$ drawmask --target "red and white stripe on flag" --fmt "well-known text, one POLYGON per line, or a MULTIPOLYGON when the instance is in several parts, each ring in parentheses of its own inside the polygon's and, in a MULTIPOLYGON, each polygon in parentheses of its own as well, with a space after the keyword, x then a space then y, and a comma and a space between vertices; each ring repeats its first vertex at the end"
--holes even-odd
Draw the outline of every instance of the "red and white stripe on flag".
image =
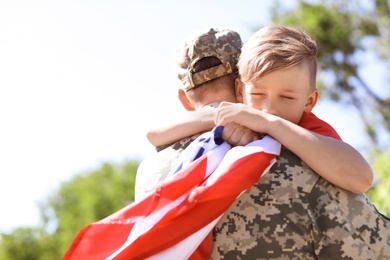
MULTIPOLYGON (((232 148, 226 142, 216 143, 205 149, 204 145, 194 144, 194 151, 186 157, 199 153, 199 146, 204 151, 203 155, 194 157, 195 160, 186 165, 159 186, 153 193, 141 200, 133 203, 102 220, 88 225, 79 232, 67 251, 63 259, 172 259, 195 259, 211 252, 197 252, 201 243, 211 243, 210 232, 219 219, 239 195, 256 183, 263 174, 271 167, 280 151, 280 143, 267 136, 261 140, 255 141, 246 146, 239 146, 232 148)), ((212 135, 217 133, 212 131, 212 135)))

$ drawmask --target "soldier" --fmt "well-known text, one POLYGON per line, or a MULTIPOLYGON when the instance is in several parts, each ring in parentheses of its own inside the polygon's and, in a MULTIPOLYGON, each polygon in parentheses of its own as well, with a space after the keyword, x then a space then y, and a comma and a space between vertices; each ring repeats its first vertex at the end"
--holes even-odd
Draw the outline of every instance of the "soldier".
MULTIPOLYGON (((163 181, 174 165, 184 149, 202 132, 210 130, 215 125, 214 121, 215 109, 208 105, 218 104, 222 101, 236 102, 235 93, 235 80, 238 74, 236 65, 241 51, 242 43, 239 33, 226 28, 211 28, 192 35, 183 43, 183 48, 179 48, 175 54, 175 63, 176 67, 181 62, 186 65, 178 68, 178 74, 179 78, 187 80, 187 84, 182 84, 178 91, 179 98, 185 109, 192 112, 196 109, 204 119, 202 122, 196 119, 198 123, 194 125, 190 133, 181 135, 182 139, 173 134, 172 140, 165 140, 165 145, 157 145, 156 153, 153 153, 142 162, 138 168, 135 187, 135 196, 136 200, 141 198, 154 189, 157 185, 163 181), (192 55, 196 60, 189 56, 188 49, 192 42, 203 37, 207 42, 203 45, 198 43, 198 48, 192 55), (185 75, 189 68, 191 63, 191 73, 204 75, 194 81, 185 75), (221 64, 222 57, 225 62, 221 64), (199 109, 205 106, 207 106, 203 109, 199 109)), ((181 120, 185 120, 190 119, 190 116, 186 114, 181 120)), ((258 135, 252 132, 253 137, 258 135)), ((181 131, 186 131, 182 127, 181 131)), ((170 133, 165 133, 167 137, 170 133)))
MULTIPOLYGON (((298 173, 291 177, 295 169, 300 169, 310 176, 305 179, 305 184, 312 179, 320 179, 332 186, 312 171, 297 157, 288 150, 283 150, 282 154, 275 166, 271 169, 270 173, 264 176, 258 184, 240 197, 222 219, 215 230, 214 235, 215 244, 212 259, 219 259, 243 259, 297 257, 302 255, 307 248, 298 244, 297 249, 288 255, 285 251, 274 247, 274 242, 267 244, 259 250, 257 244, 261 245, 258 234, 264 234, 258 231, 257 221, 261 218, 268 219, 267 204, 276 217, 285 220, 284 225, 288 225, 287 229, 292 228, 297 224, 293 221, 287 220, 289 216, 295 217, 297 212, 290 212, 299 206, 303 208, 307 205, 297 198, 295 202, 300 204, 295 207, 288 204, 284 211, 279 211, 271 202, 285 203, 286 198, 282 195, 299 193, 301 187, 291 185, 290 179, 296 179, 302 174, 298 173), (266 179, 264 183, 270 182, 268 190, 260 190, 266 195, 261 195, 259 188, 263 183, 263 178, 270 178, 269 174, 278 181, 278 185, 271 180, 266 179), (272 173, 275 169, 279 172, 276 178, 272 173), (286 190, 282 187, 290 187, 291 191, 286 190), (252 229, 251 224, 257 226, 252 229), (263 250, 269 253, 264 255, 263 250), (276 255, 271 255, 273 250, 276 255)), ((209 121, 213 119, 216 110, 199 109, 208 104, 215 104, 225 100, 235 102, 234 84, 236 76, 235 69, 235 64, 240 53, 241 41, 238 34, 228 30, 223 33, 214 28, 205 35, 228 35, 238 40, 228 42, 225 49, 232 51, 228 63, 232 69, 229 70, 229 66, 220 61, 213 65, 195 66, 200 61, 208 61, 213 64, 212 58, 189 52, 187 47, 187 52, 178 52, 178 57, 181 57, 181 69, 178 73, 179 78, 183 80, 183 89, 179 89, 179 96, 185 108, 189 110, 197 109, 209 116, 209 121), (214 100, 204 98, 212 95, 199 95, 206 92, 215 90, 214 100), (217 89, 218 82, 226 87, 217 89), (214 72, 210 74, 210 70, 202 73, 203 69, 210 69, 214 72), (218 77, 210 77, 204 75, 213 75, 218 77), (190 53, 195 56, 188 57, 190 53)), ((183 150, 196 137, 192 137, 177 142, 153 155, 142 162, 137 173, 136 192, 136 199, 142 198, 146 194, 154 189, 166 176, 183 150)), ((311 229, 307 229, 297 234, 294 239, 304 241, 311 229)), ((276 222, 276 228, 269 232, 277 233, 278 229, 285 226, 279 226, 280 222, 276 222)), ((252 130, 247 136, 246 140, 252 140, 254 135, 252 130)), ((234 123, 225 129, 237 129, 234 123)), ((212 127, 208 125, 198 131, 205 131, 212 127)), ((314 202, 317 198, 314 193, 310 198, 314 202)), ((200 48, 194 50, 205 50, 205 45, 200 48)), ((263 238, 267 241, 266 237, 270 234, 265 234, 263 238)), ((293 241, 287 236, 287 242, 293 241)), ((317 213, 321 216, 327 212, 317 213)), ((238 126, 243 132, 244 127, 238 126)), ((222 37, 217 40, 227 39, 222 37)), ((308 147, 299 147, 303 149, 308 147)), ((224 135, 229 138, 228 134, 224 135)))
MULTIPOLYGON (((217 106, 222 101, 237 102, 234 86, 242 83, 237 79, 236 65, 242 43, 238 33, 227 29, 212 28, 189 37, 178 50, 175 56, 175 60, 178 76, 182 84, 178 91, 179 98, 184 107, 189 111, 183 118, 174 118, 175 122, 170 122, 149 131, 147 136, 151 143, 156 146, 167 145, 189 136, 209 130, 215 126, 214 119, 217 111, 210 106, 217 106)), ((316 117, 311 111, 316 103, 318 96, 318 92, 315 88, 315 79, 314 77, 313 88, 306 108, 303 103, 292 125, 282 125, 274 120, 261 123, 267 127, 267 131, 262 132, 275 137, 276 132, 282 133, 276 139, 284 145, 299 140, 301 145, 297 146, 288 145, 289 149, 300 156, 310 167, 327 180, 343 188, 356 193, 361 193, 367 191, 371 185, 373 177, 371 169, 359 152, 349 145, 341 141, 335 140, 340 138, 336 132, 330 125, 316 117), (320 134, 314 134, 301 127, 308 129, 320 134), (322 135, 335 137, 333 140, 322 135), (355 182, 348 182, 353 178, 355 182), (302 126, 297 128, 296 124, 302 126)), ((254 131, 244 127, 243 133, 234 144, 239 145, 245 144, 259 137, 254 131)), ((285 95, 276 102, 281 105, 286 103, 288 112, 291 110, 285 95)), ((227 124, 225 132, 242 126, 227 124)), ((147 167, 143 162, 140 168, 147 167)), ((306 73, 298 73, 303 77, 306 73)), ((144 178, 138 174, 139 178, 144 178)))

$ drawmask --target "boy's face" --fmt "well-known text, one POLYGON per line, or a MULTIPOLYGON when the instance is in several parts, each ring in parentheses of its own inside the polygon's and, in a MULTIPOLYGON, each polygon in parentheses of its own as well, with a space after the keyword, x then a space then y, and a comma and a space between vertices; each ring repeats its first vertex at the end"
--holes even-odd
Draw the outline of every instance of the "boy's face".
POLYGON ((310 80, 307 66, 303 65, 298 65, 293 67, 272 72, 261 77, 253 82, 240 84, 241 86, 237 88, 236 94, 238 101, 243 103, 249 106, 265 112, 271 114, 275 115, 297 124, 299 123, 303 112, 311 112, 318 98, 318 91, 310 88, 309 84, 310 80))

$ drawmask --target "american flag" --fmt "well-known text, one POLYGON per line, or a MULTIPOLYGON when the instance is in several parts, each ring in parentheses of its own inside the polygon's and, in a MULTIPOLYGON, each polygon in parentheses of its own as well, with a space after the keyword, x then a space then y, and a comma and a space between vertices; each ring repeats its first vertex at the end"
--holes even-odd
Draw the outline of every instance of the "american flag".
POLYGON ((261 176, 272 166, 280 152, 281 147, 280 143, 268 136, 244 146, 232 147, 221 139, 222 127, 218 126, 211 131, 200 136, 187 148, 178 166, 170 176, 150 194, 140 201, 136 201, 106 218, 88 225, 79 231, 62 259, 80 260, 97 259, 207 259, 211 253, 212 247, 211 231, 222 215, 240 195, 258 181, 261 176))

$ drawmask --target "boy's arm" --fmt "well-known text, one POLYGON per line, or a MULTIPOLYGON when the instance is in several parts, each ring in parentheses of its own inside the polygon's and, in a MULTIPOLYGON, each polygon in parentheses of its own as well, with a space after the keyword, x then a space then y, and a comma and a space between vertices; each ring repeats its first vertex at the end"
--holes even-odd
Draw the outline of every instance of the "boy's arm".
POLYGON ((186 112, 183 116, 174 119, 162 126, 155 127, 150 129, 147 133, 147 137, 150 143, 156 147, 164 145, 168 145, 187 137, 191 136, 195 134, 210 130, 215 126, 214 120, 216 109, 208 106, 199 110, 186 112))
POLYGON ((369 165, 360 153, 348 144, 336 139, 318 134, 312 132, 284 119, 271 115, 250 107, 240 104, 236 104, 243 107, 229 109, 227 105, 224 109, 226 113, 218 114, 216 118, 216 124, 225 126, 223 136, 227 141, 232 142, 237 134, 236 124, 246 127, 256 132, 268 134, 277 140, 283 145, 298 156, 311 168, 321 176, 330 182, 340 187, 355 193, 362 193, 367 191, 371 186, 373 179, 373 174, 369 165))

